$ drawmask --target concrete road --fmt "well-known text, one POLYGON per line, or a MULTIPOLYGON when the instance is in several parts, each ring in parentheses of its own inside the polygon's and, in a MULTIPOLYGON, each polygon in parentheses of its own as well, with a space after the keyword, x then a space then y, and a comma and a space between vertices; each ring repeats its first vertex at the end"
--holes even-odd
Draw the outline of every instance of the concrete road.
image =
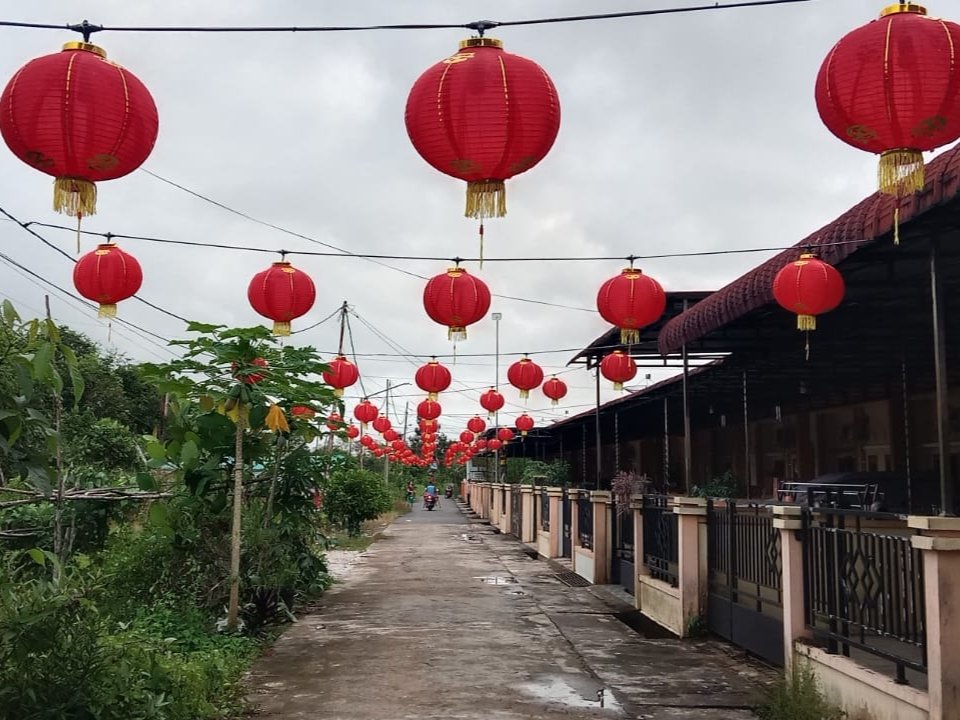
POLYGON ((618 610, 595 588, 566 587, 549 564, 531 558, 519 543, 484 526, 468 524, 450 500, 433 512, 417 509, 395 522, 353 569, 345 582, 328 593, 316 613, 301 618, 254 667, 249 684, 256 717, 272 720, 415 720, 436 718, 446 720, 610 718, 745 720, 761 686, 773 673, 716 643, 654 639, 639 635, 617 619, 618 610))

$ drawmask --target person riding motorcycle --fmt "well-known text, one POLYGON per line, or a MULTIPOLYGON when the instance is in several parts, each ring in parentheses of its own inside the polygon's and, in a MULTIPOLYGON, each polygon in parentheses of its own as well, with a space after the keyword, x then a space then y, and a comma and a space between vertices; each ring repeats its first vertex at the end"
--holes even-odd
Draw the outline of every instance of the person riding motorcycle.
POLYGON ((412 506, 415 500, 415 484, 411 481, 406 484, 406 498, 408 503, 412 506))
POLYGON ((427 502, 429 498, 433 497, 439 506, 439 496, 437 490, 437 488, 432 479, 430 479, 424 493, 424 508, 428 507, 427 506, 427 502))

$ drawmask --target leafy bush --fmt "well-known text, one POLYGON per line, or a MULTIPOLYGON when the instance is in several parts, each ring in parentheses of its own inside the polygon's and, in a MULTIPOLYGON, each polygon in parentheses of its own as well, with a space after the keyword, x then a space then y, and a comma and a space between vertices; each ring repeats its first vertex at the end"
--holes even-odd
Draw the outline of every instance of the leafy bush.
POLYGON ((796 663, 789 679, 783 679, 770 690, 762 705, 756 711, 760 720, 843 720, 845 713, 840 709, 827 701, 822 694, 816 677, 809 664, 796 663))
POLYGON ((358 535, 361 531, 361 524, 365 521, 374 519, 392 507, 392 497, 390 491, 385 487, 380 476, 373 472, 361 470, 334 471, 325 487, 324 508, 330 521, 353 535, 358 535))
POLYGON ((692 490, 692 494, 697 497, 714 498, 733 498, 737 496, 738 490, 738 485, 736 477, 731 470, 728 470, 720 476, 712 478, 709 482, 696 486, 692 490))

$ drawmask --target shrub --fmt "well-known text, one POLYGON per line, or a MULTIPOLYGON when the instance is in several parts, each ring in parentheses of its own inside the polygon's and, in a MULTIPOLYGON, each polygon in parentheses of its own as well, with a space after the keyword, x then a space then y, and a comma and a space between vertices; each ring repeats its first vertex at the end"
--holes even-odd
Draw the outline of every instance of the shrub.
POLYGON ((842 710, 828 702, 823 696, 815 675, 809 664, 796 663, 789 679, 783 679, 770 690, 762 705, 757 710, 757 716, 763 720, 843 720, 845 714, 842 710))
POLYGON ((345 530, 351 535, 358 535, 361 531, 361 524, 365 521, 374 519, 392 507, 392 496, 376 473, 362 470, 342 470, 332 473, 325 490, 324 508, 330 521, 345 530))

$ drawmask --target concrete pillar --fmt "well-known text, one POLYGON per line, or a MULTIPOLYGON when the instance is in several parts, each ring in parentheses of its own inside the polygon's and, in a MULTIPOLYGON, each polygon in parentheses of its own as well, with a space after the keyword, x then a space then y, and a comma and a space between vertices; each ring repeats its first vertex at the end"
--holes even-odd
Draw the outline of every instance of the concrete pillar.
POLYGON ((562 556, 562 536, 563 532, 562 513, 562 507, 563 489, 558 487, 552 487, 547 489, 549 501, 550 527, 549 558, 556 558, 562 556))
POLYGON ((501 530, 505 533, 510 533, 512 524, 512 496, 513 486, 505 483, 504 488, 504 510, 501 519, 501 530))
POLYGON ((610 580, 610 568, 612 560, 612 528, 610 508, 612 507, 612 494, 608 491, 591 491, 589 500, 593 503, 594 585, 608 584, 610 580))
POLYGON ((502 492, 503 485, 500 483, 491 483, 490 510, 490 521, 492 526, 499 527, 501 511, 502 506, 500 497, 502 492))
POLYGON ((701 525, 705 523, 707 511, 706 499, 693 497, 674 497, 673 502, 673 513, 677 515, 678 537, 678 587, 680 599, 683 635, 685 635, 691 620, 701 615, 701 525))
POLYGON ((491 483, 481 483, 480 486, 481 490, 480 494, 481 498, 481 505, 478 512, 479 512, 481 519, 488 520, 490 515, 490 507, 491 483))
POLYGON ((585 502, 584 496, 586 491, 578 489, 568 489, 568 497, 570 498, 571 526, 571 563, 573 571, 576 572, 577 558, 577 549, 579 546, 579 502, 585 502))
POLYGON ((927 671, 930 718, 958 718, 960 711, 960 518, 910 516, 907 525, 923 533, 912 538, 913 547, 922 550, 923 562, 927 644, 927 671))
POLYGON ((806 624, 804 596, 804 571, 803 548, 801 536, 802 527, 802 508, 798 506, 775 506, 773 524, 780 533, 782 561, 782 598, 784 645, 784 663, 788 678, 792 670, 795 641, 810 636, 806 624))
POLYGON ((534 487, 525 484, 521 489, 522 496, 521 499, 522 521, 521 540, 527 543, 535 543, 537 539, 537 528, 535 528, 533 520, 534 508, 533 504, 535 500, 534 487))

